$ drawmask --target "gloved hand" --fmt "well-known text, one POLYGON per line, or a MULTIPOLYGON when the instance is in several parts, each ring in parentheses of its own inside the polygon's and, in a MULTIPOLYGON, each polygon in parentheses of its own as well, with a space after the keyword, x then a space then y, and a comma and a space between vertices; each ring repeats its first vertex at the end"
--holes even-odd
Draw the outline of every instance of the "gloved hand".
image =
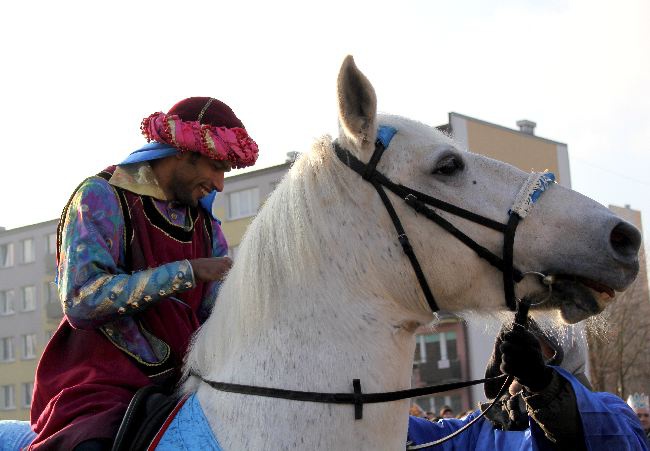
POLYGON ((504 373, 513 376, 519 383, 532 392, 540 392, 544 390, 552 380, 553 370, 545 364, 540 344, 535 336, 530 332, 520 327, 513 327, 515 328, 507 332, 500 337, 502 342, 499 347, 501 357, 500 370, 504 373))

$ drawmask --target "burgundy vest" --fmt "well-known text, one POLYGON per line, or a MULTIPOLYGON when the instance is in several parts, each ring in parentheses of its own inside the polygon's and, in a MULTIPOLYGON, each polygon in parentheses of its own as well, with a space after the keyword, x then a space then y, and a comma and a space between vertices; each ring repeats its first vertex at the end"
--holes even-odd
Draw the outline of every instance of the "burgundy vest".
MULTIPOLYGON (((92 438, 114 438, 128 404, 138 389, 151 383, 147 372, 109 339, 109 335, 99 330, 74 329, 64 317, 41 357, 36 373, 34 397, 31 410, 31 424, 38 436, 29 449, 70 449, 80 442, 92 438)), ((212 225, 207 213, 200 208, 189 208, 194 227, 188 230, 170 223, 158 209, 153 199, 115 187, 125 219, 126 259, 125 270, 129 272, 152 268, 174 261, 212 256, 212 225)), ((168 299, 160 299, 148 308, 134 316, 141 328, 169 346, 169 356, 160 366, 161 370, 172 368, 176 379, 192 334, 200 326, 197 316, 207 285, 197 281, 196 288, 174 295, 188 306, 168 299)), ((107 180, 116 167, 111 167, 98 175, 107 180)), ((110 329, 110 322, 102 330, 110 329)))

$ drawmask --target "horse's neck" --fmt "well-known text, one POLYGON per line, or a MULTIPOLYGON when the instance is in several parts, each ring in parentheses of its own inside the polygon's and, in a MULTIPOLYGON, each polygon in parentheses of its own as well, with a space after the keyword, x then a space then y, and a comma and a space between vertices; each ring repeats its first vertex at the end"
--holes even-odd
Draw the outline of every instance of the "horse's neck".
MULTIPOLYGON (((405 323, 397 302, 381 288, 386 285, 366 265, 365 256, 349 252, 351 246, 337 230, 319 228, 328 218, 340 230, 340 218, 353 222, 364 212, 336 212, 333 219, 331 204, 326 208, 312 193, 334 188, 325 181, 309 179, 310 173, 304 174, 290 186, 281 186, 250 228, 235 265, 223 287, 213 313, 196 343, 190 362, 203 359, 203 376, 218 381, 313 392, 352 392, 352 379, 360 379, 363 392, 382 392, 409 388, 414 347, 413 323, 405 323), (299 211, 287 211, 288 204, 299 211)), ((218 392, 202 384, 197 393, 218 439, 226 449, 287 449, 297 446, 307 449, 357 449, 359 445, 372 449, 396 449, 404 445, 409 401, 364 406, 363 420, 354 421, 354 406, 309 403, 218 392)))
MULTIPOLYGON (((410 383, 414 342, 411 330, 402 328, 388 316, 380 315, 372 309, 362 307, 370 304, 349 298, 342 293, 333 292, 325 298, 314 293, 327 293, 327 286, 315 287, 311 295, 317 306, 313 309, 295 308, 296 299, 275 299, 280 305, 294 303, 291 315, 277 317, 271 327, 260 326, 245 332, 247 339, 242 341, 230 352, 227 360, 216 365, 208 376, 215 380, 303 391, 352 393, 352 379, 360 378, 363 392, 382 392, 408 388, 410 383)), ((406 434, 408 401, 367 405, 362 420, 354 420, 354 406, 319 404, 217 392, 205 386, 200 386, 199 397, 217 437, 225 449, 289 449, 298 441, 305 449, 358 449, 358 445, 368 449, 397 449, 403 445, 406 434)), ((224 317, 221 325, 225 337, 243 333, 231 326, 237 322, 224 317)))

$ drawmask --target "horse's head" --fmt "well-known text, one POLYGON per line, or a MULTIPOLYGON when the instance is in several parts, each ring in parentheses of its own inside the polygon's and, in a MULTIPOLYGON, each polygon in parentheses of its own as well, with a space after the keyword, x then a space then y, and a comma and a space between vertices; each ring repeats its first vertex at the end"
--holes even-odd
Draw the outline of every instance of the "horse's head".
MULTIPOLYGON (((641 239, 638 231, 606 208, 584 196, 553 183, 538 200, 516 230, 513 261, 516 273, 536 272, 553 277, 549 297, 549 288, 537 275, 524 276, 515 288, 516 296, 533 302, 544 301, 538 308, 559 309, 565 321, 573 323, 600 312, 615 297, 615 292, 624 290, 635 278, 639 268, 638 253, 641 239)), ((338 80, 339 113, 341 129, 337 144, 363 163, 369 162, 374 154, 378 128, 388 126, 398 130, 375 167, 390 181, 502 224, 506 224, 515 199, 529 179, 529 174, 510 165, 461 149, 455 141, 432 127, 400 117, 377 115, 375 91, 369 81, 357 68, 349 56, 343 63, 338 80)), ((447 311, 505 309, 502 272, 449 232, 416 211, 400 197, 388 192, 388 196, 404 228, 439 307, 447 311)), ((357 184, 353 196, 367 202, 367 211, 380 216, 365 215, 367 223, 357 226, 378 236, 374 229, 383 228, 383 237, 374 243, 377 249, 373 265, 385 280, 407 279, 386 284, 390 297, 423 314, 430 311, 409 260, 398 243, 396 230, 375 188, 353 173, 357 184), (416 288, 404 290, 404 282, 416 288)), ((504 233, 432 206, 432 210, 494 255, 503 258, 504 233)), ((340 171, 352 171, 341 164, 340 171)))

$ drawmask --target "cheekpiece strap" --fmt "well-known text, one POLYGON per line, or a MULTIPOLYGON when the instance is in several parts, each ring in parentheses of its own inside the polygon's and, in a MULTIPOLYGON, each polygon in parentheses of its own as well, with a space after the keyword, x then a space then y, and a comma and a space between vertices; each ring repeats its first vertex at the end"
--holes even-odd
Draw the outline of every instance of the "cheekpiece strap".
POLYGON ((364 180, 369 181, 374 175, 376 170, 376 166, 381 158, 385 149, 387 148, 397 131, 395 128, 388 126, 379 126, 377 134, 377 138, 375 144, 375 149, 369 162, 365 166, 365 168, 361 175, 364 180))

